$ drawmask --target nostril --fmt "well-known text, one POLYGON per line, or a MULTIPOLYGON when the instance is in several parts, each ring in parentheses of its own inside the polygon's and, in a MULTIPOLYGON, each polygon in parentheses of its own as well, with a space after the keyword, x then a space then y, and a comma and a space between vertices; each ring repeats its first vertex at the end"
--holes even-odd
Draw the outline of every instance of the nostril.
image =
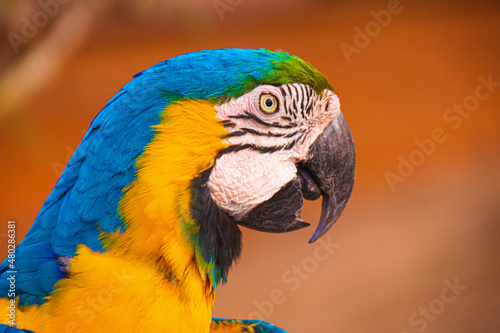
POLYGON ((297 175, 300 180, 301 185, 301 189, 304 199, 309 200, 315 200, 319 198, 322 194, 320 188, 314 180, 311 174, 303 167, 299 166, 297 169, 297 175))

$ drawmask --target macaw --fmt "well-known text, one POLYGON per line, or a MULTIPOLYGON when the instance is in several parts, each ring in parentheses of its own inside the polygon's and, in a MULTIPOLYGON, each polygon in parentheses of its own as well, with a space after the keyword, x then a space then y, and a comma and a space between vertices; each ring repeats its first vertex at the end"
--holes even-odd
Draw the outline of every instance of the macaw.
POLYGON ((315 241, 328 231, 344 210, 351 195, 355 174, 355 151, 351 132, 340 109, 339 100, 326 78, 310 64, 286 52, 261 49, 217 49, 187 53, 159 63, 135 75, 98 113, 40 211, 28 233, 16 249, 14 260, 5 260, 0 267, 0 306, 7 314, 1 319, 0 332, 213 332, 239 332, 276 333, 285 331, 264 321, 211 318, 216 288, 226 282, 229 269, 241 252, 241 234, 238 225, 266 232, 280 233, 299 229, 310 225, 300 218, 303 199, 314 200, 323 197, 320 222, 310 241, 315 241))

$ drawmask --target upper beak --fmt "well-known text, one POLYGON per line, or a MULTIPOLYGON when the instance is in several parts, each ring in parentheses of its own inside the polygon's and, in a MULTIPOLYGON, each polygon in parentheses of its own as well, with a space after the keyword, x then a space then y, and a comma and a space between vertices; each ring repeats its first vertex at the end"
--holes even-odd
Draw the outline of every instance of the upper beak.
MULTIPOLYGON (((317 228, 309 242, 312 243, 318 239, 328 231, 341 215, 349 200, 354 186, 356 160, 354 142, 348 125, 342 113, 339 111, 337 117, 331 121, 310 148, 308 160, 303 165, 304 169, 308 172, 319 189, 323 197, 321 218, 317 228)), ((305 199, 308 199, 304 192, 305 199)))

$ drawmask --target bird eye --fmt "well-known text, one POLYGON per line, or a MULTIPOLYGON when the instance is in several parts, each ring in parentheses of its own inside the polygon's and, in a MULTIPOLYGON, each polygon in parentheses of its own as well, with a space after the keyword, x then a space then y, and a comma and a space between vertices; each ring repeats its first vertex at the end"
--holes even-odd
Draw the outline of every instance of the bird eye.
POLYGON ((278 107, 278 101, 276 97, 274 95, 270 94, 262 94, 260 97, 260 107, 263 112, 268 113, 272 113, 276 111, 278 107))

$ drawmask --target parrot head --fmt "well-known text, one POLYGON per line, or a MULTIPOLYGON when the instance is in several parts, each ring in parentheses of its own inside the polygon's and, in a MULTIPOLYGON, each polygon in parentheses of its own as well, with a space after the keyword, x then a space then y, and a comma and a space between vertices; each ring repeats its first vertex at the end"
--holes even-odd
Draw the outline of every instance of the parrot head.
POLYGON ((355 149, 349 128, 340 108, 338 96, 328 87, 312 86, 306 83, 291 83, 279 85, 262 84, 238 98, 215 106, 218 117, 222 119, 229 132, 228 139, 230 146, 219 153, 207 181, 211 196, 217 205, 240 225, 261 231, 278 233, 300 229, 309 225, 300 218, 303 199, 314 200, 323 197, 322 212, 320 222, 310 242, 314 241, 326 233, 342 213, 351 195, 355 173, 355 149))

